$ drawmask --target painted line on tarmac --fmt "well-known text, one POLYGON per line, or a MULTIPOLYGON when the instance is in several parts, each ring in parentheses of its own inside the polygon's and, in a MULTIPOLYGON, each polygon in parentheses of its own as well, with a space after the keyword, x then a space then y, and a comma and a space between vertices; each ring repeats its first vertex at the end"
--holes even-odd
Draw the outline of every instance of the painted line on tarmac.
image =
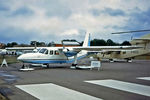
POLYGON ((38 84, 22 85, 16 85, 16 87, 28 93, 37 98, 41 100, 102 100, 102 99, 91 96, 77 91, 73 90, 57 85, 50 83, 46 84, 38 84))
POLYGON ((150 77, 137 77, 139 78, 135 78, 138 79, 146 80, 150 81, 150 77))
POLYGON ((98 80, 84 81, 86 82, 94 84, 103 86, 111 88, 120 90, 124 91, 138 94, 146 96, 150 96, 150 86, 143 85, 132 83, 115 80, 109 79, 107 80, 98 80))

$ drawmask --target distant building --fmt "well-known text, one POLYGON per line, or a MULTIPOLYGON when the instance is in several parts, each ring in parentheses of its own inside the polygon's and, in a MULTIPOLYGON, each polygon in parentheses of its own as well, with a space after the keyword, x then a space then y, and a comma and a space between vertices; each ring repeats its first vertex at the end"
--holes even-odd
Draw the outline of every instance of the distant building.
MULTIPOLYGON (((69 44, 64 46, 67 47, 76 47, 81 45, 77 45, 69 44)), ((62 47, 64 45, 60 44, 54 44, 55 47, 62 47)))
POLYGON ((81 46, 81 43, 75 40, 63 40, 62 39, 61 44, 58 44, 54 43, 54 46, 57 47, 63 47, 61 46, 68 47, 74 47, 81 46))

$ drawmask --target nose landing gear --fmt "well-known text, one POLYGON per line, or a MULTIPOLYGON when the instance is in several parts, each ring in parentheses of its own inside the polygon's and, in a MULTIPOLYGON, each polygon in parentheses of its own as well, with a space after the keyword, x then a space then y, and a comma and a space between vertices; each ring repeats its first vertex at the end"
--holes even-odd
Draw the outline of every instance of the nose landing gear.
POLYGON ((30 66, 29 65, 25 65, 24 62, 21 68, 21 69, 18 70, 23 71, 30 71, 34 70, 34 68, 30 68, 30 66))

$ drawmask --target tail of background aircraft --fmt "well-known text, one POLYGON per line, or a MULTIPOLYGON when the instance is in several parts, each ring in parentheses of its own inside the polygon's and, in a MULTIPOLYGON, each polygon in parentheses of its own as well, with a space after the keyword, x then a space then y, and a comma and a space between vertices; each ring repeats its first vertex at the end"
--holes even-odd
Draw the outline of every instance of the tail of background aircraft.
POLYGON ((142 35, 141 39, 150 39, 150 34, 147 34, 143 36, 142 35))
POLYGON ((90 46, 90 33, 86 33, 85 39, 83 44, 83 48, 84 47, 90 46))
POLYGON ((150 34, 147 34, 138 39, 134 39, 130 42, 132 45, 136 45, 143 46, 145 50, 146 49, 150 49, 150 34))

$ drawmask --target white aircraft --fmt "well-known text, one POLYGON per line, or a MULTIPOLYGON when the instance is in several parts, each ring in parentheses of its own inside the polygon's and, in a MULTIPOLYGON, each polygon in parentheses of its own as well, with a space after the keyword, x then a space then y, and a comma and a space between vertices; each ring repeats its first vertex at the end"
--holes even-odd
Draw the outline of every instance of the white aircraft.
POLYGON ((3 55, 7 54, 7 50, 5 49, 0 49, 0 54, 3 55))
MULTIPOLYGON (((78 47, 44 47, 40 49, 37 53, 28 53, 20 55, 17 59, 22 62, 25 63, 42 64, 47 65, 48 68, 49 66, 49 64, 52 63, 74 63, 71 65, 76 66, 77 64, 77 60, 81 60, 79 59, 86 57, 88 54, 88 52, 97 51, 107 50, 108 51, 117 51, 133 49, 140 48, 136 46, 90 46, 90 35, 88 32, 85 37, 85 39, 83 45, 84 46, 78 47)), ((24 69, 24 65, 23 63, 23 67, 24 69)))

